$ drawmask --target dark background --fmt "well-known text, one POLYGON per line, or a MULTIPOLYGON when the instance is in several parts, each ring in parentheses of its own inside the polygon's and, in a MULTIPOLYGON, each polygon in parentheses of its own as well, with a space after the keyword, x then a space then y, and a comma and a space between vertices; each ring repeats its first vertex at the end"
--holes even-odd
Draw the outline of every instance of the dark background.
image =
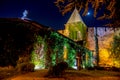
MULTIPOLYGON (((62 15, 59 11, 57 7, 56 7, 54 3, 57 0, 0 0, 0 18, 12 18, 16 17, 21 18, 22 16, 22 14, 24 10, 28 10, 28 18, 29 18, 34 21, 36 21, 46 26, 48 26, 54 29, 54 30, 63 29, 64 29, 64 24, 66 23, 70 16, 72 12, 70 12, 66 14, 63 17, 62 15)), ((84 17, 82 16, 83 20, 88 27, 92 27, 97 26, 95 27, 100 27, 104 25, 105 22, 106 24, 106 20, 99 21, 101 20, 95 20, 97 19, 93 17, 93 10, 91 9, 89 9, 90 15, 88 15, 84 17)), ((100 13, 96 16, 103 15, 104 10, 103 9, 101 11, 97 11, 100 13)), ((82 15, 83 11, 81 11, 80 14, 82 15)))

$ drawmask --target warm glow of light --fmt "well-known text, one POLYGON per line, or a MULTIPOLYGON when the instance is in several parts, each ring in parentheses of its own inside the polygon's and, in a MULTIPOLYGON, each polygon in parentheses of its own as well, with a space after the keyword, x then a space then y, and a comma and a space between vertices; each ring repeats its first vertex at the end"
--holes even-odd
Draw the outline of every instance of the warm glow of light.
POLYGON ((39 65, 35 65, 35 68, 33 69, 38 70, 40 69, 40 66, 39 65))
POLYGON ((31 54, 31 61, 35 66, 34 70, 35 69, 44 69, 45 67, 44 62, 45 64, 44 58, 45 54, 44 56, 45 52, 44 47, 45 49, 44 41, 41 36, 38 36, 37 39, 37 41, 34 46, 34 49, 31 54))
POLYGON ((80 31, 78 31, 77 34, 77 38, 78 40, 82 40, 82 35, 80 31))
POLYGON ((68 51, 66 46, 64 46, 64 53, 63 51, 64 56, 63 57, 65 61, 67 59, 67 55, 68 51))
POLYGON ((110 66, 109 67, 113 65, 113 61, 110 57, 110 55, 107 49, 101 49, 99 53, 100 61, 100 63, 98 63, 102 66, 106 67, 110 66))
POLYGON ((113 65, 119 68, 120 68, 120 61, 119 60, 115 60, 113 63, 113 65))

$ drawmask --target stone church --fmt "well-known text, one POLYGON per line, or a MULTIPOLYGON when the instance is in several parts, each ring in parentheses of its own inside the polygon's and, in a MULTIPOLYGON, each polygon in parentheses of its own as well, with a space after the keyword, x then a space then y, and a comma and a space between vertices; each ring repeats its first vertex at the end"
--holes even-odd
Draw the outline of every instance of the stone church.
MULTIPOLYGON (((76 42, 82 41, 82 45, 86 47, 92 51, 93 53, 93 63, 97 64, 96 63, 96 54, 95 45, 96 47, 95 40, 95 28, 93 27, 87 27, 81 17, 77 9, 75 8, 70 17, 65 25, 65 26, 64 30, 58 30, 58 32, 71 39, 75 41, 76 42)), ((111 45, 113 41, 113 37, 116 35, 120 36, 120 28, 104 27, 97 27, 97 31, 96 35, 97 34, 99 51, 99 65, 102 66, 115 66, 120 67, 119 61, 114 60, 110 55, 111 53, 110 48, 111 50, 111 45)))

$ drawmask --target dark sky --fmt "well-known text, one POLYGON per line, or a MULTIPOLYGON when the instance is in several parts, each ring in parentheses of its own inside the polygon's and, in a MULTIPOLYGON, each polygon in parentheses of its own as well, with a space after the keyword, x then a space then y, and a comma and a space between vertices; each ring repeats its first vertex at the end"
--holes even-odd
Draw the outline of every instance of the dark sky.
MULTIPOLYGON (((25 9, 28 10, 29 14, 28 13, 28 18, 30 18, 32 20, 39 22, 39 23, 50 27, 56 30, 61 29, 65 28, 64 27, 65 22, 66 23, 70 16, 71 12, 70 12, 66 14, 64 15, 66 16, 62 16, 58 9, 54 4, 54 2, 57 0, 0 0, 0 18, 7 18, 20 17, 18 18, 22 17, 22 14, 25 9)), ((85 22, 87 26, 102 26, 102 25, 98 23, 104 23, 104 21, 96 21, 95 17, 94 19, 93 17, 92 13, 93 14, 92 8, 90 11, 89 9, 90 15, 83 17, 82 17, 84 22, 85 22)), ((82 13, 83 12, 79 13, 82 14, 82 13)))

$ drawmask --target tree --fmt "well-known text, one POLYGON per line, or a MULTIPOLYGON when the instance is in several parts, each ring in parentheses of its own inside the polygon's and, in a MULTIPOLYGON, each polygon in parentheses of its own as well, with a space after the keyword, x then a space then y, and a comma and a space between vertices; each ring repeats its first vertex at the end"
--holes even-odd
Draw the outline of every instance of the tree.
POLYGON ((119 0, 56 0, 56 2, 54 2, 55 4, 59 9, 59 10, 62 14, 63 15, 70 11, 71 11, 76 7, 80 12, 83 8, 84 10, 84 11, 82 15, 85 16, 90 8, 93 8, 94 10, 94 15, 93 15, 95 18, 99 10, 103 10, 103 12, 102 16, 97 16, 97 19, 101 20, 102 19, 112 19, 112 22, 111 23, 106 25, 107 26, 120 26, 120 22, 119 24, 120 18, 120 14, 119 16, 120 11, 119 0))
MULTIPOLYGON (((111 47, 111 57, 113 57, 114 61, 119 61, 120 61, 120 35, 118 36, 119 35, 115 35, 113 39, 113 41, 111 47)), ((120 63, 120 62, 119 62, 119 63, 120 63)))

